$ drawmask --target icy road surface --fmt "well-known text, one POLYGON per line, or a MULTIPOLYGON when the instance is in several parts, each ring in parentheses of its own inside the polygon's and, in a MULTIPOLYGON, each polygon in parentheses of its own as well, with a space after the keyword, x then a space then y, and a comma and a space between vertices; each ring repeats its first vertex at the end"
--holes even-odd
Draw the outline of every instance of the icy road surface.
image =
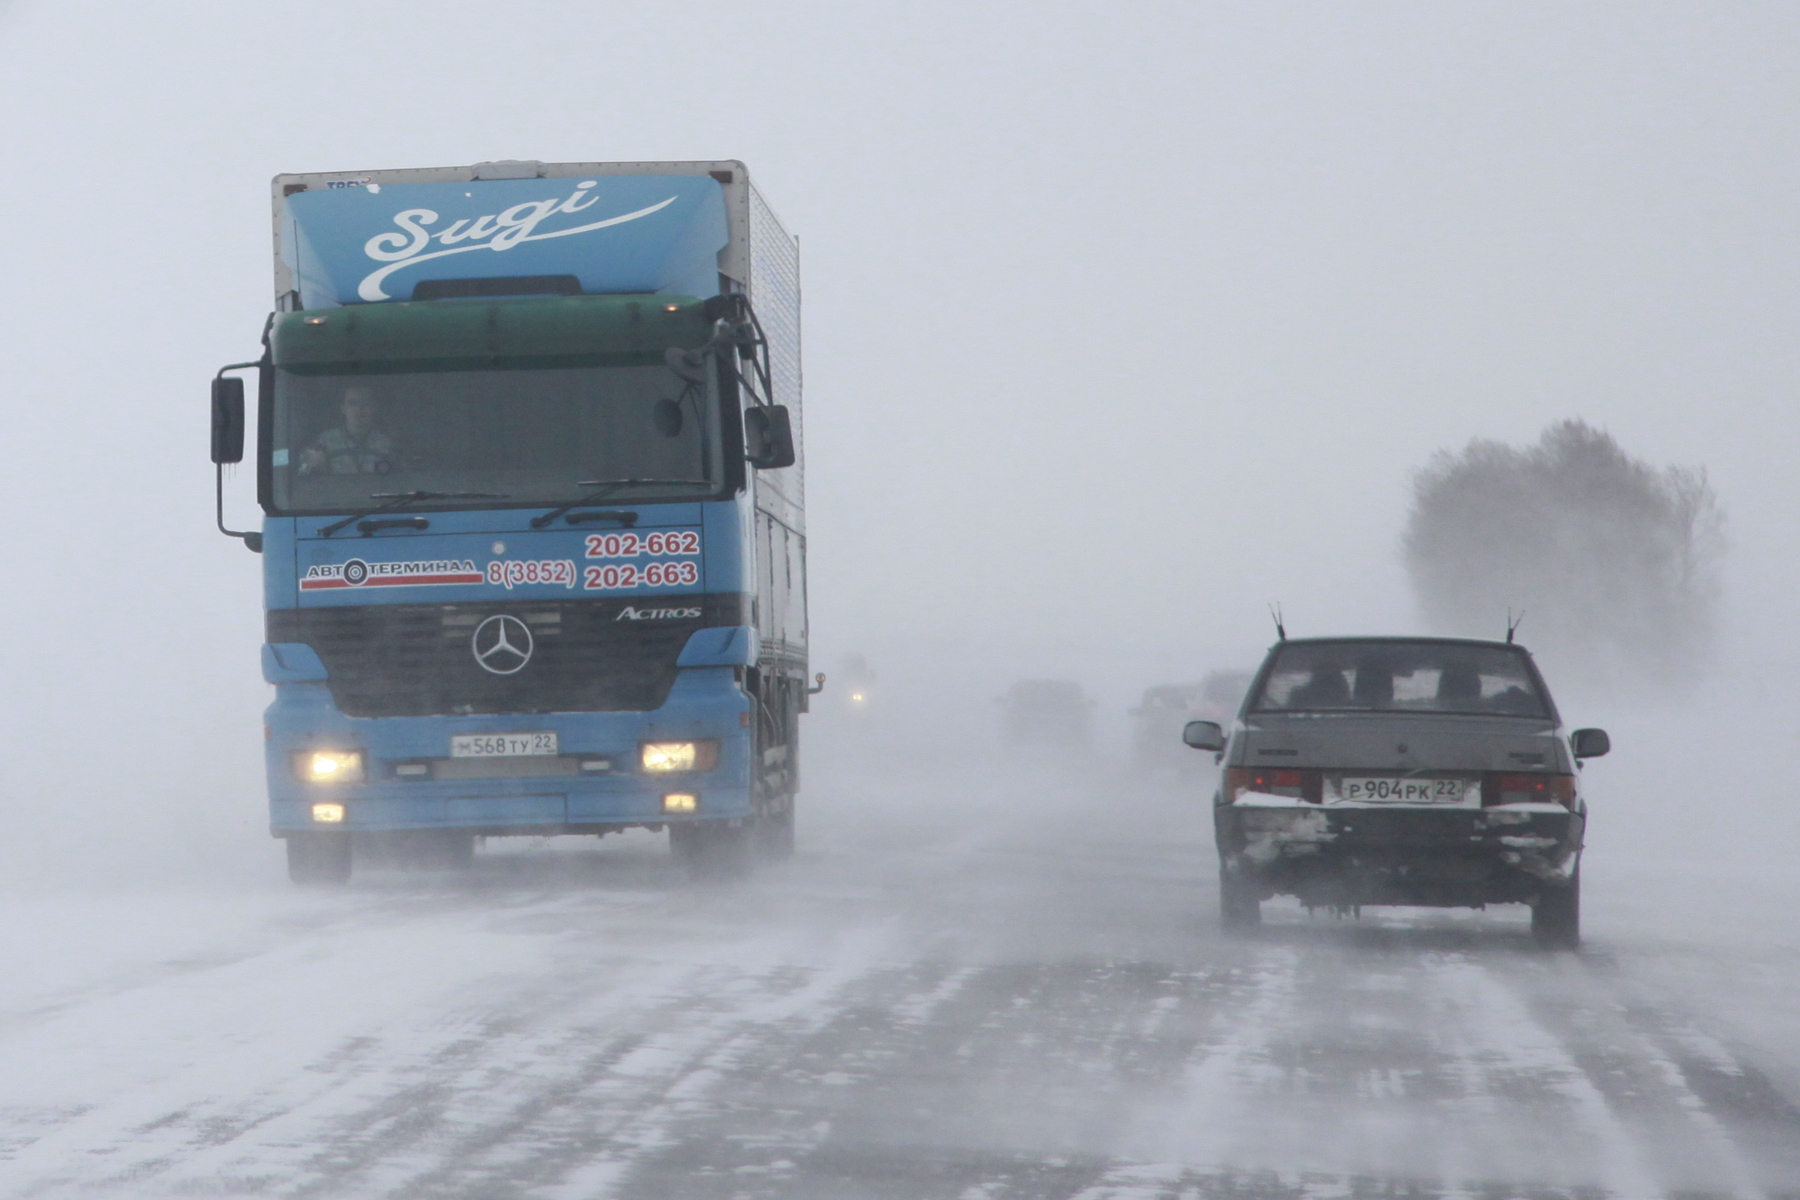
POLYGON ((819 769, 810 780, 801 855, 746 882, 698 887, 681 879, 657 836, 499 845, 465 877, 372 874, 335 893, 289 891, 270 854, 267 883, 10 895, 0 949, 0 1197, 845 1197, 995 1200, 1005 1197, 1615 1197, 1800 1195, 1800 967, 1792 882, 1666 870, 1680 843, 1609 848, 1599 819, 1587 870, 1589 945, 1578 955, 1535 951, 1520 908, 1478 914, 1388 910, 1354 923, 1272 904, 1262 933, 1237 942, 1216 934, 1205 782, 1144 788, 1092 775, 1082 784, 882 780, 819 769))

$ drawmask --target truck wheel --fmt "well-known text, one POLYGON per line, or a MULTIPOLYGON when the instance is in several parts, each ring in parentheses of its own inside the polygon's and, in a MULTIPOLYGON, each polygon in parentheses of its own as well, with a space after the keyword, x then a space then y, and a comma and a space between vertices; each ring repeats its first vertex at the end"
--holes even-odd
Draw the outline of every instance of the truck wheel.
POLYGON ((454 830, 427 830, 411 833, 407 840, 406 866, 427 871, 453 871, 466 870, 472 867, 474 850, 474 835, 454 830))
POLYGON ((762 857, 772 860, 779 860, 792 857, 795 847, 794 803, 790 797, 786 810, 779 813, 764 814, 757 819, 755 830, 756 848, 762 857))
POLYGON ((1578 870, 1568 886, 1545 889, 1532 909, 1531 929, 1539 945, 1548 949, 1577 949, 1580 943, 1580 883, 1578 870))
POLYGON ((350 878, 352 873, 352 855, 351 840, 347 832, 295 832, 285 838, 290 881, 298 885, 342 884, 350 878))
POLYGON ((1242 931, 1260 925, 1260 901, 1254 889, 1242 877, 1228 874, 1222 870, 1219 877, 1220 893, 1220 925, 1228 932, 1242 931))
POLYGON ((671 855, 676 861, 685 865, 691 865, 698 855, 701 831, 698 825, 671 824, 668 829, 671 855))
POLYGON ((751 841, 755 826, 747 821, 734 826, 723 821, 710 821, 686 826, 670 826, 671 849, 675 858, 684 864, 694 877, 714 880, 740 877, 749 873, 751 865, 751 841))

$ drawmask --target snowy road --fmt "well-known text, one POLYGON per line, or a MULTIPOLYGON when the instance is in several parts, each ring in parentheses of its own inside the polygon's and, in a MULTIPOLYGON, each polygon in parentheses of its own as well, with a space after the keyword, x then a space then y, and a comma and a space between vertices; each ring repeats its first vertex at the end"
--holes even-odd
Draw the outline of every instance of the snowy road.
MULTIPOLYGON (((1780 1007, 1797 953, 1754 932, 1720 947, 1640 929, 1641 913, 1592 898, 1589 947, 1578 955, 1536 952, 1519 909, 1477 914, 1390 912, 1346 923, 1274 905, 1259 936, 1230 942, 1216 935, 1204 803, 1168 787, 1133 792, 1114 782, 1007 795, 999 784, 854 786, 820 771, 800 856, 743 883, 697 886, 679 878, 657 837, 507 846, 483 854, 466 878, 373 874, 334 894, 291 893, 281 884, 18 897, 0 944, 14 968, 0 986, 0 1197, 1085 1197, 1601 1197, 1800 1195, 1794 1011, 1780 1007)), ((1592 857, 1590 897, 1611 884, 1649 905, 1645 887, 1592 857)))

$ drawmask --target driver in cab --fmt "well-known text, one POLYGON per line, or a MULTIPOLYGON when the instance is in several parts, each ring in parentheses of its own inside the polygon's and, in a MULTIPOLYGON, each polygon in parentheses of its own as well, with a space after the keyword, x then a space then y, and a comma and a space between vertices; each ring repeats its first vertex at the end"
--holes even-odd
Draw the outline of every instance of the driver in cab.
POLYGON ((300 456, 299 473, 303 475, 324 474, 385 474, 393 469, 394 442, 388 435, 375 427, 376 405, 372 390, 365 385, 352 385, 346 389, 341 407, 343 424, 322 432, 300 456))

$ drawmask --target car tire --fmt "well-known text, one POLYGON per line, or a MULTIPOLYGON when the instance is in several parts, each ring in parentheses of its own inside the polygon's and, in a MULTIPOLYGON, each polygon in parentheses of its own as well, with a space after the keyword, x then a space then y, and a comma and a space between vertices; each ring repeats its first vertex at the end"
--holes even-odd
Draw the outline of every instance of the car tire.
POLYGON ((1532 907, 1531 929, 1539 945, 1547 949, 1577 949, 1580 943, 1580 879, 1578 870, 1568 885, 1545 889, 1532 907))
POLYGON ((1240 876, 1229 874, 1222 870, 1219 877, 1220 900, 1219 905, 1221 926, 1228 932, 1244 931, 1260 925, 1260 899, 1252 885, 1240 876))
POLYGON ((289 879, 295 885, 310 886, 341 884, 350 879, 353 865, 351 840, 348 832, 295 832, 285 838, 289 879))

